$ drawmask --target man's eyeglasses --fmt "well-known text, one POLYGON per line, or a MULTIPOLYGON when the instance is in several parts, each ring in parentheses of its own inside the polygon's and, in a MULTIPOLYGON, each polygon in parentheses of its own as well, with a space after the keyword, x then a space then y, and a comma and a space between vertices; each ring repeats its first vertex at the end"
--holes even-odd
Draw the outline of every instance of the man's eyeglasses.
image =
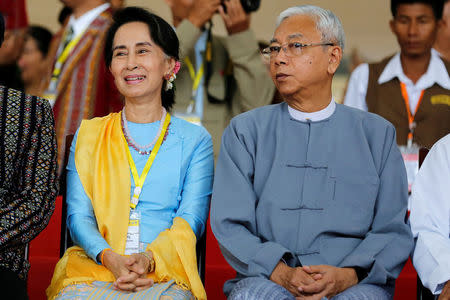
POLYGON ((335 44, 330 42, 326 43, 317 43, 303 44, 299 42, 287 42, 287 43, 280 45, 272 45, 262 50, 261 52, 264 58, 268 61, 269 61, 277 56, 281 50, 282 48, 284 51, 286 56, 289 57, 294 57, 299 56, 302 54, 303 48, 307 47, 320 46, 334 46, 335 44))

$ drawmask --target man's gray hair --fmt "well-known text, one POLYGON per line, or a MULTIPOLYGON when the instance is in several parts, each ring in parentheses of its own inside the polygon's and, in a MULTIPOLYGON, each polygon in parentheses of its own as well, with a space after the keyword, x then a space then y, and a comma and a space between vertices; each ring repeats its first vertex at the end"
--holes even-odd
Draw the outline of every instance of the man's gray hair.
POLYGON ((334 13, 329 10, 324 9, 316 6, 310 5, 302 5, 298 6, 291 7, 281 12, 277 20, 276 26, 278 27, 284 20, 292 16, 299 15, 303 15, 311 17, 315 21, 317 30, 322 33, 322 42, 331 42, 335 43, 339 46, 344 50, 345 40, 345 35, 342 24, 339 19, 334 13))

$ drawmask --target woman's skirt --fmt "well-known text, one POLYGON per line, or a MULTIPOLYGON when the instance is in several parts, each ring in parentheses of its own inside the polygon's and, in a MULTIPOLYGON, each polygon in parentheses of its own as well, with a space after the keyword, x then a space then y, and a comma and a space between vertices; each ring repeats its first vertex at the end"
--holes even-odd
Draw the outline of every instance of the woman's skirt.
POLYGON ((149 300, 165 298, 161 296, 166 296, 170 299, 177 300, 193 300, 195 299, 191 292, 180 287, 173 280, 162 283, 155 283, 151 288, 138 292, 124 292, 113 289, 113 283, 109 282, 95 281, 90 284, 83 283, 79 284, 73 284, 66 287, 62 290, 56 298, 57 300, 74 299, 90 299, 94 300, 113 299, 151 299, 149 300))

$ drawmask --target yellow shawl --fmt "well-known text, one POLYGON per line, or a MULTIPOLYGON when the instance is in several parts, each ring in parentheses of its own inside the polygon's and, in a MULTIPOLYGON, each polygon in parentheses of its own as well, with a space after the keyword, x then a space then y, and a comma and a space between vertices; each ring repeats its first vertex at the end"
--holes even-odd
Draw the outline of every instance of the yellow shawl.
MULTIPOLYGON (((121 129, 121 113, 114 113, 102 118, 97 118, 82 122, 77 139, 75 155, 75 163, 81 182, 86 193, 91 200, 98 226, 99 231, 114 251, 120 254, 124 254, 129 215, 130 188, 131 184, 130 171, 126 153, 127 145, 121 129)), ((174 279, 176 283, 190 290, 197 299, 206 299, 206 293, 198 274, 195 248, 196 238, 189 224, 182 218, 176 217, 171 228, 161 232, 158 236, 147 248, 153 252, 155 263, 155 271, 147 276, 158 282, 162 282, 174 279)), ((54 299, 61 290, 68 285, 82 282, 103 281, 115 281, 113 274, 105 267, 96 263, 88 257, 82 248, 76 246, 68 249, 56 266, 51 284, 47 290, 48 299, 54 299)))

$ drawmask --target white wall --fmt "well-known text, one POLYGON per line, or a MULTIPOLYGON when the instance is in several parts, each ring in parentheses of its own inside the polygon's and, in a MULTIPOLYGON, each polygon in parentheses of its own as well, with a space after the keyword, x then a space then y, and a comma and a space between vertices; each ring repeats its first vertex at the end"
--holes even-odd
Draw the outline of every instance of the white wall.
MULTIPOLYGON (((391 17, 389 8, 390 0, 317 0, 313 1, 295 0, 261 0, 262 4, 260 10, 252 16, 252 28, 259 39, 270 40, 273 32, 276 16, 284 9, 291 6, 303 4, 314 4, 331 10, 340 18, 343 23, 347 38, 346 52, 350 53, 350 49, 357 48, 364 57, 371 61, 380 59, 385 56, 392 53, 398 49, 396 41, 389 28, 388 23, 391 17)), ((27 0, 28 15, 31 23, 43 25, 55 32, 58 28, 57 17, 62 4, 57 0, 27 0)), ((171 22, 170 11, 163 0, 126 0, 127 5, 136 5, 146 7, 171 22)), ((216 16, 213 20, 215 25, 214 29, 217 34, 225 34, 226 32, 222 23, 220 16, 216 16)))

